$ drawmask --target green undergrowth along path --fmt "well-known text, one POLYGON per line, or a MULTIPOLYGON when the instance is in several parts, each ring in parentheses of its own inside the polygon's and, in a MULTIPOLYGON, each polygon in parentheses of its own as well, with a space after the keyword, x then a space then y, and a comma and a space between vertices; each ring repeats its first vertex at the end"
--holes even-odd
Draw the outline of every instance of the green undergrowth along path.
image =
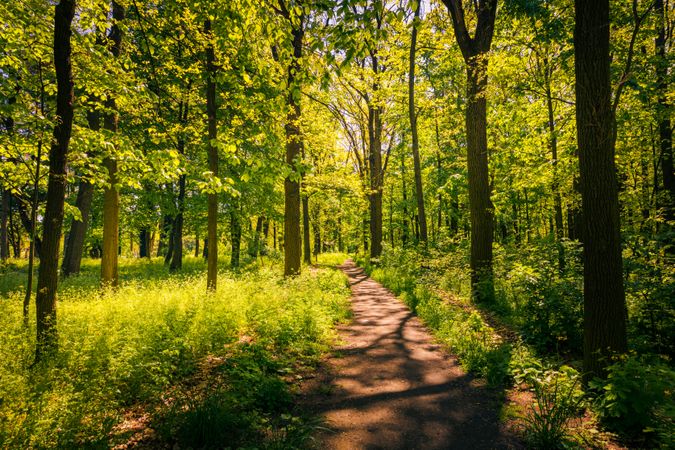
MULTIPOLYGON (((117 291, 90 289, 87 273, 64 284, 59 293, 58 315, 59 349, 56 357, 32 367, 35 329, 22 327, 21 310, 22 295, 18 290, 0 296, 0 423, 0 448, 106 448, 124 438, 111 432, 123 419, 124 412, 138 405, 156 405, 175 384, 200 376, 204 361, 215 358, 220 362, 215 370, 214 391, 204 390, 191 398, 173 398, 167 408, 159 409, 154 418, 158 438, 186 447, 214 446, 213 438, 227 440, 228 445, 270 447, 307 435, 299 418, 292 416, 290 385, 284 381, 297 370, 313 365, 334 338, 333 324, 348 317, 348 290, 344 275, 333 269, 317 269, 292 279, 282 279, 278 265, 264 268, 253 266, 239 274, 221 273, 217 293, 207 294, 205 275, 194 273, 181 276, 153 276, 155 263, 147 263, 146 281, 130 277, 117 291), (218 427, 219 433, 203 433, 218 427)), ((143 263, 132 263, 134 271, 142 272, 143 263)))
MULTIPOLYGON (((432 331, 436 339, 456 354, 465 369, 483 378, 491 385, 506 388, 513 386, 527 386, 532 394, 533 404, 526 413, 506 410, 504 416, 519 414, 526 439, 533 448, 558 448, 603 446, 607 435, 596 431, 593 418, 584 426, 570 428, 571 420, 577 418, 577 424, 585 414, 600 418, 607 428, 616 432, 632 446, 670 448, 675 443, 672 430, 675 416, 675 403, 672 397, 672 387, 675 383, 675 372, 667 362, 655 355, 628 356, 611 364, 607 381, 596 380, 584 390, 579 369, 580 321, 566 323, 567 317, 578 317, 581 301, 579 280, 572 275, 546 279, 546 268, 521 262, 510 265, 508 276, 500 273, 496 278, 497 297, 493 304, 473 304, 469 298, 469 271, 460 251, 423 256, 414 251, 387 248, 380 259, 374 261, 358 256, 357 261, 370 276, 394 292, 415 312, 432 331)), ((497 258, 505 259, 507 255, 498 253, 497 258)))

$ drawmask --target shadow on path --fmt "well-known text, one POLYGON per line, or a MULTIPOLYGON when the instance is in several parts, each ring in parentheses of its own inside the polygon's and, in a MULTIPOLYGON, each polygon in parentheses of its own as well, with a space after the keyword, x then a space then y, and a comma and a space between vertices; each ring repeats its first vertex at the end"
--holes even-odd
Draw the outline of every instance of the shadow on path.
POLYGON ((462 371, 455 359, 442 351, 411 311, 386 289, 371 279, 350 260, 340 267, 348 275, 352 291, 353 321, 340 329, 345 345, 336 349, 336 356, 329 360, 329 369, 332 376, 330 394, 316 395, 314 407, 325 417, 329 428, 334 431, 320 436, 321 448, 340 449, 474 449, 521 448, 519 441, 501 427, 499 421, 500 397, 497 391, 487 388, 462 371))

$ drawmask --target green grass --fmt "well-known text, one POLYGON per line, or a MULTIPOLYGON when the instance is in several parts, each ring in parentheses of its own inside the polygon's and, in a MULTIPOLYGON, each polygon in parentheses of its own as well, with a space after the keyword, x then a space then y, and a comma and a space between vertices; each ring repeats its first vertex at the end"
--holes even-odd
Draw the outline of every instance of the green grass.
MULTIPOLYGON (((2 270, 3 288, 0 297, 0 409, 0 448, 67 448, 82 447, 105 448, 111 444, 111 430, 126 409, 137 404, 155 404, 166 391, 180 381, 195 375, 199 363, 208 355, 225 356, 219 393, 187 401, 179 409, 182 414, 171 414, 171 409, 155 414, 163 439, 193 446, 185 437, 199 434, 193 428, 214 426, 208 420, 225 421, 237 430, 254 430, 238 438, 262 442, 278 439, 279 431, 288 425, 280 416, 289 414, 288 387, 280 378, 300 366, 314 363, 332 340, 334 322, 347 318, 349 293, 344 276, 337 271, 322 269, 288 280, 283 279, 277 266, 262 268, 254 265, 237 275, 220 272, 216 294, 206 294, 202 260, 187 258, 184 273, 169 276, 159 260, 150 261, 124 260, 121 266, 121 287, 115 291, 98 289, 98 261, 85 261, 82 275, 67 280, 60 286, 58 306, 59 353, 52 359, 32 368, 35 329, 33 324, 26 330, 21 323, 22 292, 10 286, 22 286, 22 267, 16 264, 2 270), (218 410, 225 402, 229 410, 218 410)), ((299 433, 283 433, 291 439, 299 433)))

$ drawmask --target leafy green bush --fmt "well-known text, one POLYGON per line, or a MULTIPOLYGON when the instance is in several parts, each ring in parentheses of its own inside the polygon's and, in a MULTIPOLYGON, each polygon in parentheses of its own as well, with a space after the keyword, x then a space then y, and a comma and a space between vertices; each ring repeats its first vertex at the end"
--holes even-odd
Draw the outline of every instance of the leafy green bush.
POLYGON ((607 367, 607 380, 596 379, 590 383, 590 387, 596 390, 595 409, 605 424, 612 429, 636 437, 642 434, 651 435, 651 439, 672 442, 673 430, 675 423, 675 403, 672 390, 675 385, 675 371, 665 363, 635 356, 628 356, 607 367))

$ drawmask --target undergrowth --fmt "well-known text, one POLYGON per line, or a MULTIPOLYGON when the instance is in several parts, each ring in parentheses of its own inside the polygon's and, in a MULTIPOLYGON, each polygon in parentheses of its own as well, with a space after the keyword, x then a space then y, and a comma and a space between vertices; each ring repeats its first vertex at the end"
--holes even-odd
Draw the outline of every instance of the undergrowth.
POLYGON ((304 432, 298 417, 289 416, 289 385, 282 378, 300 367, 314 364, 333 338, 333 323, 347 318, 349 293, 344 274, 323 268, 286 281, 280 276, 280 267, 253 268, 236 275, 220 273, 217 293, 207 294, 205 279, 200 270, 190 271, 190 264, 199 269, 201 262, 187 262, 187 275, 167 276, 152 263, 145 263, 148 280, 142 282, 143 262, 131 261, 121 265, 124 282, 118 290, 100 290, 92 285, 97 275, 85 266, 84 274, 63 284, 58 295, 59 352, 54 358, 32 367, 35 329, 22 327, 21 310, 22 293, 16 291, 0 296, 0 404, 0 448, 105 448, 116 442, 111 430, 121 421, 123 412, 135 404, 152 404, 177 382, 196 376, 201 361, 208 356, 223 356, 222 381, 216 392, 202 397, 176 399, 156 417, 162 439, 192 448, 210 446, 214 427, 228 439, 227 445, 273 446, 286 439, 299 439, 304 432))
POLYGON ((374 261, 357 256, 358 263, 375 279, 398 295, 430 328, 438 340, 456 354, 464 368, 496 386, 528 385, 535 403, 524 419, 525 437, 532 448, 550 448, 588 446, 588 437, 569 435, 568 423, 581 415, 587 407, 600 418, 606 427, 621 434, 625 440, 641 447, 672 448, 675 407, 672 394, 675 372, 663 357, 641 358, 632 356, 612 363, 607 381, 596 380, 584 392, 580 383, 581 320, 583 303, 578 250, 570 244, 567 249, 568 265, 562 274, 550 266, 556 254, 532 254, 519 261, 503 249, 497 249, 496 263, 495 300, 491 305, 475 305, 471 303, 468 261, 461 250, 423 256, 411 250, 385 248, 382 257, 374 261), (492 324, 515 332, 506 339, 485 320, 490 315, 492 324), (451 299, 440 296, 438 289, 450 295, 451 299))

